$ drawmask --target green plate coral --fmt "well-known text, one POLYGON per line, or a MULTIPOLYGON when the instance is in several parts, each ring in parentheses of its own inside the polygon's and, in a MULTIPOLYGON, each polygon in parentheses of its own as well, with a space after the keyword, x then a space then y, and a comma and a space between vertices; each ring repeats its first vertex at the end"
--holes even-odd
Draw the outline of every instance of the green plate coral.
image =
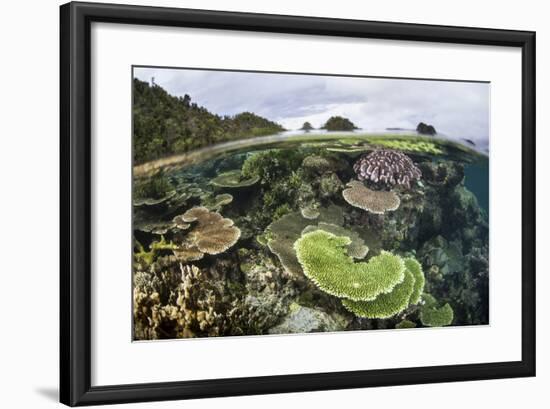
POLYGON ((369 140, 370 143, 388 148, 393 149, 411 152, 432 154, 436 155, 438 154, 442 154, 443 152, 435 143, 427 141, 416 139, 408 140, 386 139, 373 139, 369 140))
POLYGON ((409 257, 404 260, 407 270, 411 272, 414 278, 414 284, 413 291, 410 297, 409 304, 418 304, 421 299, 425 284, 425 278, 420 264, 414 257, 409 257))
POLYGON ((404 310, 409 305, 409 301, 413 292, 415 281, 413 274, 407 269, 405 272, 405 277, 403 281, 395 286, 391 292, 385 294, 381 294, 375 299, 371 301, 354 301, 347 299, 341 300, 344 307, 359 317, 368 318, 388 318, 393 316, 404 310))
POLYGON ((406 268, 405 275, 405 279, 399 284, 389 293, 379 295, 375 300, 369 301, 354 301, 345 299, 341 302, 346 308, 358 316, 366 318, 388 318, 397 314, 406 309, 409 305, 419 303, 424 286, 425 280, 421 266, 416 259, 410 257, 403 260, 406 268))
POLYGON ((420 319, 423 325, 433 327, 437 327, 451 325, 454 318, 454 313, 452 307, 447 303, 440 307, 437 306, 437 302, 435 298, 429 294, 424 293, 422 297, 424 304, 420 310, 420 319))
POLYGON ((405 279, 405 266, 403 261, 400 257, 384 251, 379 255, 372 258, 367 262, 354 263, 352 258, 347 253, 346 248, 351 242, 350 237, 338 236, 322 230, 317 230, 305 234, 295 242, 294 246, 298 260, 301 265, 306 276, 310 279, 321 289, 329 294, 357 301, 363 300, 373 300, 381 294, 390 292, 398 284, 405 279))

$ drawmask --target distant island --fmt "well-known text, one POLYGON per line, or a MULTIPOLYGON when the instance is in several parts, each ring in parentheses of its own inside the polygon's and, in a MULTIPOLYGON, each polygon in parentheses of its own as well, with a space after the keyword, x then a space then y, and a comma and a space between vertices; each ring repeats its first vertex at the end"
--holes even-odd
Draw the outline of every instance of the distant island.
POLYGON ((311 123, 306 121, 302 126, 300 129, 301 130, 308 132, 314 129, 314 128, 311 124, 311 123))
POLYGON ((171 96, 168 92, 158 85, 145 82, 135 78, 133 82, 133 94, 134 164, 138 164, 170 155, 185 152, 217 143, 245 138, 269 135, 286 130, 281 125, 249 112, 245 112, 232 116, 219 116, 192 102, 189 94, 182 97, 171 96))
POLYGON ((422 122, 420 122, 417 126, 416 130, 419 134, 432 135, 432 136, 436 134, 437 132, 435 128, 431 125, 426 124, 422 122))
POLYGON ((340 116, 331 116, 327 121, 321 128, 329 131, 352 131, 360 128, 355 126, 355 124, 348 119, 340 116))

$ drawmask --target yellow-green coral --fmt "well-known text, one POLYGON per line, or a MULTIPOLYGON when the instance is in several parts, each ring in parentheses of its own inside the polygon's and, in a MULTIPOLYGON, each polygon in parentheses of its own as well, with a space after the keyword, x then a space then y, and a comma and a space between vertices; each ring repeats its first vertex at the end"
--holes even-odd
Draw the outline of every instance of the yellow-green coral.
POLYGON ((405 277, 403 281, 395 286, 391 292, 378 295, 373 301, 354 301, 347 299, 341 300, 344 307, 359 317, 370 318, 388 318, 404 310, 408 306, 415 282, 413 275, 409 270, 405 270, 405 277))
POLYGON ((437 302, 433 296, 425 293, 422 296, 424 303, 420 310, 420 319, 423 325, 433 327, 435 327, 451 325, 454 317, 454 313, 452 307, 447 303, 441 307, 437 307, 437 302))
POLYGON ((167 242, 163 236, 161 236, 161 240, 152 242, 149 247, 150 251, 146 251, 144 247, 140 243, 136 241, 136 246, 138 250, 134 255, 136 259, 136 261, 146 263, 144 264, 148 266, 152 264, 156 259, 159 254, 162 250, 174 250, 178 248, 178 246, 171 242, 167 242))
POLYGON ((411 272, 415 280, 413 290, 408 304, 417 304, 420 302, 423 291, 424 290, 425 280, 424 274, 422 270, 422 267, 418 261, 413 257, 409 257, 404 260, 407 270, 411 272))
POLYGON ((368 141, 373 144, 384 147, 394 149, 412 152, 426 153, 433 154, 442 154, 443 152, 435 143, 427 141, 411 139, 413 140, 381 139, 372 139, 368 141))
POLYGON ((389 293, 379 295, 375 300, 369 301, 360 301, 342 300, 343 305, 349 310, 358 316, 368 318, 388 318, 397 314, 406 309, 409 305, 418 303, 424 287, 424 277, 421 266, 412 256, 403 260, 406 268, 405 275, 405 279, 399 284, 389 293))
POLYGON ((320 289, 332 295, 358 301, 363 300, 373 300, 381 294, 390 292, 398 284, 405 279, 405 266, 403 261, 400 257, 384 251, 379 255, 374 257, 367 262, 354 263, 352 258, 346 253, 346 247, 352 242, 349 237, 335 235, 322 230, 317 230, 305 234, 295 242, 294 247, 298 260, 301 265, 306 276, 312 280, 320 289))
POLYGON ((317 226, 311 225, 306 227, 302 232, 302 234, 308 233, 317 230, 323 230, 338 236, 345 236, 350 238, 351 242, 347 247, 347 254, 356 259, 361 259, 365 258, 369 250, 368 246, 366 246, 364 241, 357 232, 348 229, 341 226, 330 223, 320 222, 317 226))

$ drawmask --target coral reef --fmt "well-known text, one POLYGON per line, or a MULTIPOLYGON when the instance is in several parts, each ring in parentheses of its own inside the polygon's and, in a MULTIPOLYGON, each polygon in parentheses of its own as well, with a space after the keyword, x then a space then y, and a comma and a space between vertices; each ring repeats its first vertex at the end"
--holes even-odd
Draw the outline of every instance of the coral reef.
POLYGON ((357 207, 375 214, 383 214, 388 211, 394 211, 400 206, 400 200, 396 193, 392 191, 372 190, 364 186, 363 182, 356 181, 352 181, 347 184, 347 188, 342 191, 342 195, 347 202, 353 206, 357 207))
POLYGON ((297 258, 306 276, 310 279, 323 291, 335 296, 347 298, 351 300, 373 300, 381 294, 389 292, 405 278, 405 266, 401 258, 385 251, 377 256, 373 257, 367 262, 354 263, 353 258, 346 254, 346 248, 351 242, 351 238, 344 236, 338 236, 322 230, 317 230, 305 234, 298 239, 294 246, 297 258))
POLYGON ((293 286, 283 280, 279 270, 276 266, 253 258, 246 254, 242 256, 244 264, 253 266, 244 273, 232 271, 230 263, 218 262, 206 270, 193 265, 183 265, 173 258, 167 257, 157 269, 152 268, 148 271, 135 271, 134 276, 134 339, 141 340, 171 338, 258 334, 265 333, 272 328, 288 313, 290 301, 294 295, 293 286))
POLYGON ((361 156, 355 163, 353 168, 356 173, 359 180, 368 180, 377 183, 382 183, 390 186, 399 185, 410 189, 413 182, 420 179, 422 175, 420 170, 407 155, 399 151, 387 149, 380 149, 361 156))
POLYGON ((270 144, 263 150, 242 150, 224 153, 186 168, 171 168, 155 173, 151 180, 137 179, 133 205, 134 238, 134 339, 149 339, 387 329, 489 323, 488 216, 467 183, 471 173, 469 150, 456 148, 435 138, 397 135, 364 137, 356 133, 324 139, 313 133, 303 136, 299 147, 286 142, 270 144))

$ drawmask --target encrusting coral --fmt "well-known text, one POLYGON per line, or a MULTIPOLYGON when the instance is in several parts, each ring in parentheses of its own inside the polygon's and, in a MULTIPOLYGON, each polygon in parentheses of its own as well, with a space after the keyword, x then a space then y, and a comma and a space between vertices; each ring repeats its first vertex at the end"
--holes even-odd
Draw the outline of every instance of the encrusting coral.
POLYGON ((395 325, 395 328, 398 329, 403 329, 414 328, 416 327, 416 323, 407 319, 404 319, 395 325))
POLYGON ((362 182, 356 181, 351 181, 347 184, 347 188, 342 191, 342 195, 347 202, 353 206, 357 207, 375 214, 383 214, 388 211, 392 211, 397 210, 400 204, 400 200, 396 193, 392 191, 372 190, 366 187, 362 182))
POLYGON ((399 151, 388 149, 379 149, 363 155, 354 163, 353 168, 357 176, 360 181, 367 180, 376 183, 381 183, 390 186, 399 185, 410 189, 413 182, 421 178, 421 171, 407 155, 399 151))
POLYGON ((433 327, 437 327, 451 325, 454 317, 454 313, 452 307, 447 303, 440 307, 437 306, 437 300, 430 294, 425 293, 421 296, 424 303, 420 309, 420 319, 423 325, 433 327))
POLYGON ((363 300, 373 300, 381 294, 390 292, 398 284, 405 279, 405 266, 403 261, 400 257, 384 251, 379 255, 373 257, 367 262, 354 263, 353 258, 346 254, 346 247, 352 242, 349 237, 335 235, 322 230, 317 230, 305 234, 295 242, 294 246, 298 260, 301 265, 306 276, 311 280, 322 290, 332 295, 358 301, 363 300))
POLYGON ((204 207, 195 207, 185 212, 181 217, 181 223, 190 224, 194 224, 182 240, 173 251, 176 256, 183 261, 189 261, 201 259, 205 253, 215 255, 223 252, 234 245, 238 240, 240 236, 240 229, 236 227, 231 219, 225 218, 218 213, 211 211, 204 207))

